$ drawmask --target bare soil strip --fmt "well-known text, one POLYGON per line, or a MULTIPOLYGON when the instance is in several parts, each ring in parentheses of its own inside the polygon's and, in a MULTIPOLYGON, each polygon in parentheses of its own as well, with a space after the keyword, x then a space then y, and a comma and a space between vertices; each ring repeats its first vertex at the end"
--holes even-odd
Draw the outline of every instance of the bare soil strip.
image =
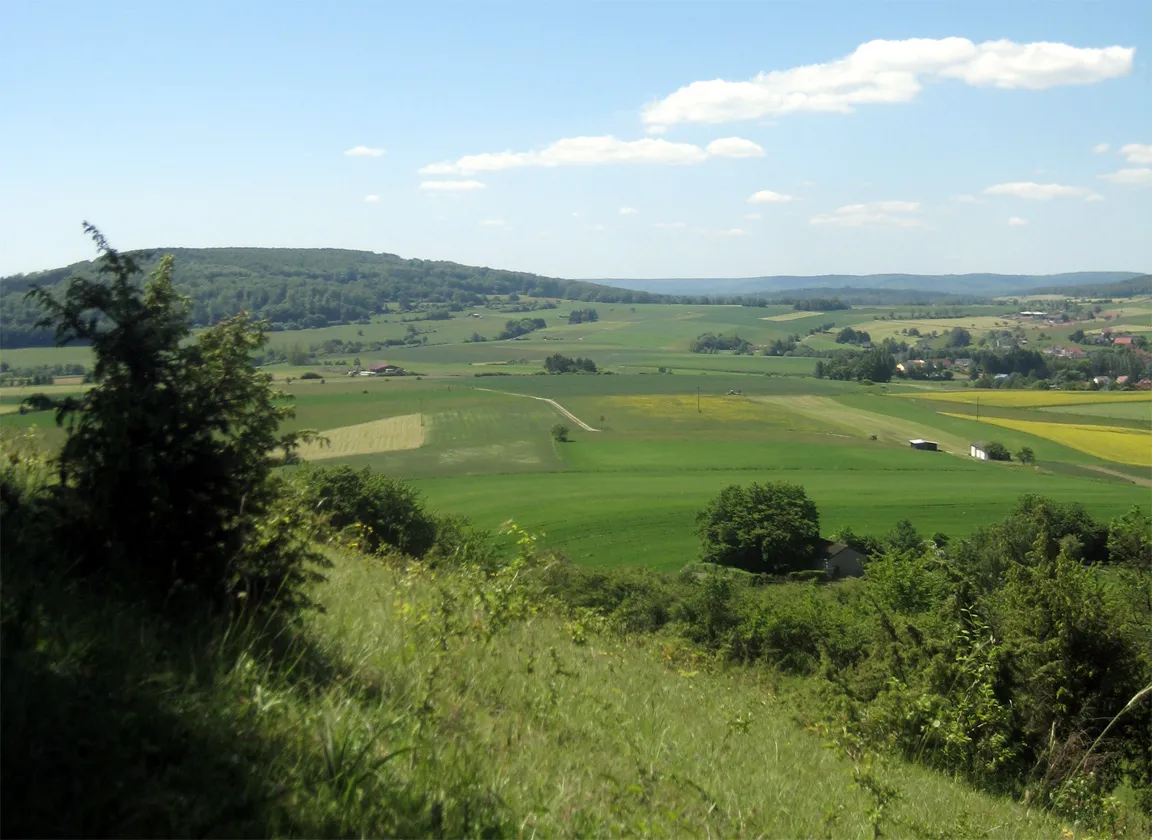
POLYGON ((485 388, 475 388, 477 390, 529 398, 542 401, 548 403, 573 422, 586 431, 597 432, 602 431, 592 427, 577 417, 553 399, 536 396, 485 388))

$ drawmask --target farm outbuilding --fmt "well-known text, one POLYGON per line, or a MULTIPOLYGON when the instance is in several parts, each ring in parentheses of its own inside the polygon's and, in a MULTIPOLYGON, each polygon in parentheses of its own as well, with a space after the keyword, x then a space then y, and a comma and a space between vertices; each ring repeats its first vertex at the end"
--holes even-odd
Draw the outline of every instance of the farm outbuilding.
POLYGON ((938 451, 938 444, 936 441, 932 441, 921 439, 913 439, 909 441, 912 448, 927 451, 938 451))
POLYGON ((988 460, 988 454, 986 448, 986 444, 982 442, 975 442, 970 444, 970 456, 982 460, 988 460))
POLYGON ((859 577, 863 575, 866 556, 861 552, 844 543, 821 540, 821 546, 814 564, 814 568, 823 570, 827 576, 834 579, 845 577, 859 577))

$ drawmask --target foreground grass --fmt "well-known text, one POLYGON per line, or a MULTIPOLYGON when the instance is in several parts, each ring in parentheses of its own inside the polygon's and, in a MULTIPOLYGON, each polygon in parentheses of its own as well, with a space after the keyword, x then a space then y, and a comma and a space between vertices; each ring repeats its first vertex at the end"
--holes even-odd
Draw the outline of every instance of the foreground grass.
POLYGON ((683 836, 872 837, 875 825, 894 837, 1058 837, 1063 826, 1054 818, 972 790, 921 768, 893 763, 872 770, 899 795, 879 813, 871 796, 853 784, 854 765, 797 721, 819 715, 807 683, 783 683, 764 671, 721 667, 661 637, 628 640, 601 631, 592 615, 567 620, 524 594, 514 569, 493 579, 390 568, 359 556, 336 554, 329 581, 315 591, 324 611, 310 613, 299 628, 238 624, 221 637, 203 626, 197 637, 176 636, 162 623, 80 592, 43 593, 38 639, 12 638, 12 628, 30 627, 16 591, 6 587, 3 770, 5 835, 414 836, 569 836, 630 834, 683 836))

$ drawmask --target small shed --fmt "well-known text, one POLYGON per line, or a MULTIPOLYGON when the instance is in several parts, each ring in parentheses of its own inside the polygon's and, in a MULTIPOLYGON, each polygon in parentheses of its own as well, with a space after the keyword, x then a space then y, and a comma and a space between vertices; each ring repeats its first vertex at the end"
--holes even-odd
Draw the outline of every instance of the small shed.
POLYGON ((986 448, 987 444, 983 442, 974 442, 970 444, 970 456, 982 460, 988 460, 989 457, 986 448))
POLYGON ((913 439, 909 441, 912 448, 920 450, 931 451, 938 451, 938 444, 936 441, 932 441, 921 439, 913 439))
POLYGON ((867 559, 863 553, 842 542, 833 542, 826 540, 821 540, 821 546, 818 552, 814 568, 823 570, 829 578, 836 579, 846 577, 861 577, 864 572, 864 564, 867 559))

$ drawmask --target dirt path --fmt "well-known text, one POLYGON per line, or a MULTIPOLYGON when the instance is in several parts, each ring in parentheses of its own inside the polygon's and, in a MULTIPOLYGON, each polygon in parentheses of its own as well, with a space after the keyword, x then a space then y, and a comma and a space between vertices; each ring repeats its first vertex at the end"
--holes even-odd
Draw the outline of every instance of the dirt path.
POLYGON ((1125 479, 1140 486, 1148 487, 1152 487, 1152 480, 1142 478, 1130 475, 1120 471, 1101 466, 1093 465, 1082 465, 1091 470, 1098 472, 1125 479))
POLYGON ((534 399, 548 403, 573 422, 584 430, 592 432, 599 432, 600 430, 592 427, 574 415, 553 399, 536 396, 485 388, 476 388, 475 390, 497 393, 534 399))

